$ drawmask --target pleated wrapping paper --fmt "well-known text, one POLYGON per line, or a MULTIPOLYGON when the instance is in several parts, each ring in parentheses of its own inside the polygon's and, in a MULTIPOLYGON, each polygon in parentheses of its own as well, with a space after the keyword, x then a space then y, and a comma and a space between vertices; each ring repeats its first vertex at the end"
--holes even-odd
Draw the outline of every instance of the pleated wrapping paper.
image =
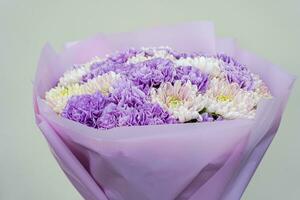
POLYGON ((193 22, 178 25, 161 27, 126 33, 100 34, 85 40, 66 44, 62 52, 56 53, 49 44, 45 45, 41 54, 34 83, 33 98, 36 122, 47 141, 54 156, 65 173, 72 183, 85 199, 90 200, 217 200, 236 200, 240 199, 258 165, 276 133, 295 78, 279 68, 255 55, 238 47, 232 38, 219 38, 215 36, 213 23, 207 22, 193 22), (254 120, 239 119, 200 123, 122 127, 115 128, 108 130, 97 130, 58 116, 43 100, 45 93, 56 84, 60 76, 75 64, 85 63, 95 56, 101 56, 133 47, 138 48, 144 46, 169 46, 174 49, 185 52, 202 52, 208 54, 224 53, 247 65, 252 72, 257 73, 268 86, 274 98, 260 102, 254 120))

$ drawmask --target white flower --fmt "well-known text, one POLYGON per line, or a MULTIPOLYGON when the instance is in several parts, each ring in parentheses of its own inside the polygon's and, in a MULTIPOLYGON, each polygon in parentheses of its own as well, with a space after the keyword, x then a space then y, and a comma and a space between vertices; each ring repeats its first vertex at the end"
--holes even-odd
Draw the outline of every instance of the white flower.
POLYGON ((145 52, 140 53, 135 56, 132 57, 128 59, 127 63, 130 64, 134 64, 156 58, 168 59, 172 61, 174 61, 177 59, 172 55, 168 53, 170 52, 166 51, 171 48, 165 47, 159 47, 157 48, 143 48, 141 49, 145 51, 149 49, 153 51, 153 55, 151 56, 145 55, 145 52))
POLYGON ((140 53, 135 56, 131 57, 127 60, 128 65, 129 64, 134 64, 138 63, 143 62, 150 59, 149 57, 146 57, 144 53, 140 53))
POLYGON ((72 96, 87 94, 92 94, 98 92, 103 93, 101 94, 107 95, 113 91, 113 84, 117 82, 121 78, 120 74, 116 74, 115 72, 109 72, 102 75, 88 81, 88 82, 81 85, 77 83, 65 86, 61 86, 59 85, 47 92, 46 93, 45 98, 47 103, 56 113, 60 114, 63 110, 69 99, 72 96))
POLYGON ((198 93, 197 86, 192 85, 190 81, 184 84, 181 83, 181 81, 176 81, 174 85, 168 82, 163 84, 157 89, 152 88, 151 93, 150 91, 151 96, 151 100, 153 103, 157 103, 165 109, 181 122, 185 122, 193 119, 197 119, 199 116, 199 112, 205 107, 206 101, 201 94, 198 93))
POLYGON ((191 66, 197 68, 201 71, 210 75, 217 77, 221 76, 221 70, 220 66, 221 64, 220 60, 217 59, 212 57, 198 56, 193 58, 189 57, 185 58, 181 58, 175 61, 176 66, 191 66))
POLYGON ((206 108, 208 112, 215 113, 220 115, 226 119, 246 118, 249 119, 254 118, 257 104, 261 98, 256 92, 243 90, 235 83, 228 83, 225 79, 213 78, 210 82, 208 89, 204 95, 208 101, 206 108))
POLYGON ((257 74, 251 74, 253 78, 255 91, 258 95, 264 98, 272 98, 271 92, 270 91, 266 85, 260 78, 257 74))
POLYGON ((58 86, 54 88, 53 87, 50 91, 46 92, 45 99, 48 105, 57 113, 61 113, 67 103, 68 99, 72 96, 75 95, 79 95, 84 94, 83 88, 78 84, 72 84, 74 85, 64 86, 58 86))
POLYGON ((98 57, 94 57, 92 61, 89 62, 79 66, 77 66, 74 68, 65 72, 61 78, 60 77, 58 85, 61 86, 66 86, 74 84, 79 83, 82 77, 90 71, 90 68, 93 63, 101 61, 102 60, 98 57))
POLYGON ((101 92, 102 94, 107 95, 113 91, 113 86, 121 77, 121 75, 112 71, 99 76, 98 76, 90 80, 88 80, 88 82, 82 85, 82 87, 86 94, 91 94, 96 92, 97 91, 101 92))

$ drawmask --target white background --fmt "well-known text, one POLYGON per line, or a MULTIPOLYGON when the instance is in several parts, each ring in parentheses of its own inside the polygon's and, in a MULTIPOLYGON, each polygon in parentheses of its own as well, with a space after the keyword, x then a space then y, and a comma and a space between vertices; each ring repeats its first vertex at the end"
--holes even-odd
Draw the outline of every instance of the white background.
MULTIPOLYGON (((34 122, 32 104, 32 82, 40 51, 45 43, 49 42, 59 49, 66 42, 85 38, 99 32, 129 31, 144 27, 188 21, 203 20, 211 20, 215 23, 217 34, 221 36, 231 36, 237 39, 241 46, 256 53, 281 66, 294 75, 300 75, 300 1, 287 0, 263 1, 259 0, 245 1, 214 1, 210 0, 202 1, 166 1, 161 0, 137 1, 68 1, 0 0, 0 7, 0 128, 0 200, 77 200, 82 199, 79 194, 69 182, 58 166, 51 154, 45 141, 34 122)), ((265 156, 243 197, 244 200, 300 200, 300 143, 299 120, 300 81, 297 80, 277 135, 265 156)))

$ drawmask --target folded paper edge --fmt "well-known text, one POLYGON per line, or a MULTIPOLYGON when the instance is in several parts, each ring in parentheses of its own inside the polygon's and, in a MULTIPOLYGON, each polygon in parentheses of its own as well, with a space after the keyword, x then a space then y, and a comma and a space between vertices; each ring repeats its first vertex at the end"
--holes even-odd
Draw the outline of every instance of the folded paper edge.
MULTIPOLYGON (((89 195, 94 197, 94 200, 108 200, 106 196, 102 190, 78 160, 76 157, 70 150, 67 146, 55 132, 49 124, 45 121, 41 119, 40 123, 38 125, 42 132, 45 138, 49 144, 52 150, 52 152, 57 159, 58 162, 65 173, 75 179, 85 190, 88 190, 89 195), (77 172, 75 176, 72 173, 65 169, 66 166, 61 162, 63 160, 67 160, 68 162, 69 168, 73 171, 77 172)), ((75 184, 71 181, 74 186, 77 188, 75 184)), ((68 178, 71 180, 70 177, 68 178)))

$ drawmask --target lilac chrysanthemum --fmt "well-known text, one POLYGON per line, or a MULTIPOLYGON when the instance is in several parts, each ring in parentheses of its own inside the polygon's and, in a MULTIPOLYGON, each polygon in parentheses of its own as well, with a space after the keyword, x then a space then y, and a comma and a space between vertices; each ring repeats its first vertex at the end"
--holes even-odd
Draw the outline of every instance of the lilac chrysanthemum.
POLYGON ((231 57, 224 54, 220 54, 216 57, 224 62, 224 65, 222 65, 222 71, 225 72, 226 77, 230 84, 231 83, 233 82, 236 83, 242 88, 246 90, 252 90, 254 86, 254 81, 250 71, 245 66, 241 64, 231 57))

